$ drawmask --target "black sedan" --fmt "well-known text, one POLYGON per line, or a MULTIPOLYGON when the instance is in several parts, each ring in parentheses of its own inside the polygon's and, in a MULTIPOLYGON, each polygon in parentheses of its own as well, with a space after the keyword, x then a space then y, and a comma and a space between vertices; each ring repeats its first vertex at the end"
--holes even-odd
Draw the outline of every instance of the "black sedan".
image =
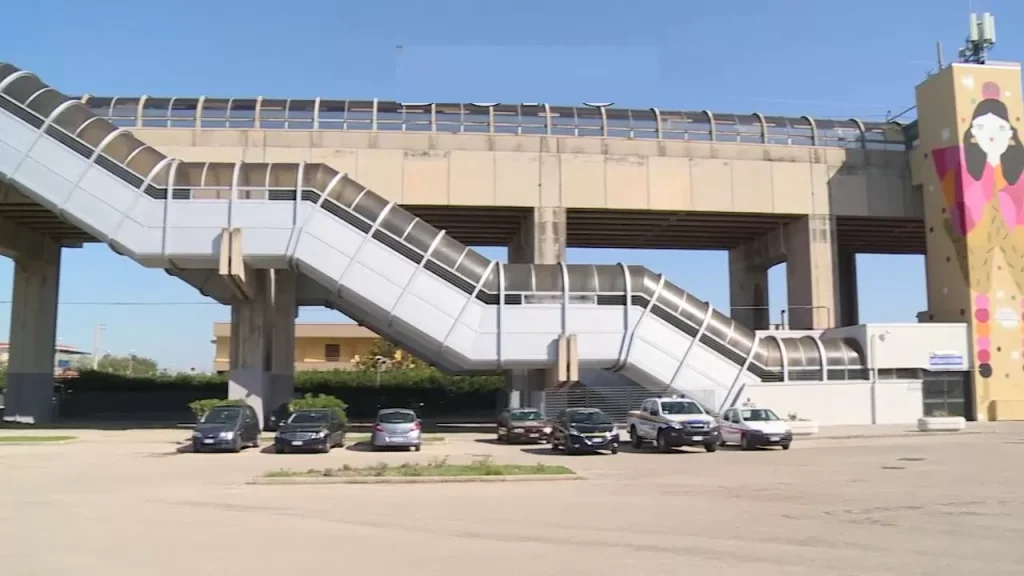
POLYGON ((609 416, 599 409, 593 408, 575 408, 562 411, 552 423, 550 439, 552 450, 564 449, 570 455, 582 452, 594 452, 606 450, 613 454, 618 454, 620 440, 618 431, 609 416))
POLYGON ((226 404, 215 406, 206 413, 195 427, 192 437, 192 444, 193 452, 200 452, 216 450, 229 450, 233 452, 239 452, 243 448, 249 446, 258 448, 260 439, 260 427, 257 414, 251 406, 226 404))
POLYGON ((339 417, 338 413, 333 410, 325 409, 308 409, 294 411, 287 420, 280 425, 275 437, 275 452, 280 453, 291 451, 314 451, 326 453, 336 446, 343 446, 345 441, 346 425, 339 417))

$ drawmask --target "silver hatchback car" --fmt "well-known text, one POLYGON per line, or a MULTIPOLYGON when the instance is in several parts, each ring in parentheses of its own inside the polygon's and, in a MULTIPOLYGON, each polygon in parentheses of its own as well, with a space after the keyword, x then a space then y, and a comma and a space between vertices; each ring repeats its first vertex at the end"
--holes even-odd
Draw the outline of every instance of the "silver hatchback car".
POLYGON ((414 451, 420 451, 422 443, 421 435, 422 429, 421 423, 414 411, 407 409, 393 408, 379 410, 375 421, 371 438, 371 446, 373 450, 394 447, 410 448, 414 451))

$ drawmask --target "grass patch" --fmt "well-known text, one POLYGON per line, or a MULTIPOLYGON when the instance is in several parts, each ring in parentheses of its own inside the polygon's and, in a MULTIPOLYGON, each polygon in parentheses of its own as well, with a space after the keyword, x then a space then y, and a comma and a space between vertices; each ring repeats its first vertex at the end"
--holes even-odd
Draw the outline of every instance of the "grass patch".
POLYGON ((22 443, 44 443, 63 442, 77 439, 75 436, 43 435, 36 436, 22 435, 0 435, 0 444, 11 443, 19 444, 22 443))
POLYGON ((475 460, 468 464, 449 464, 447 458, 434 458, 428 464, 404 463, 394 467, 382 462, 366 467, 353 467, 347 464, 339 468, 296 470, 282 469, 266 472, 263 477, 273 478, 296 477, 308 478, 316 477, 444 477, 487 476, 513 476, 568 475, 575 474, 572 470, 564 466, 537 463, 533 465, 507 464, 495 464, 489 456, 475 460))

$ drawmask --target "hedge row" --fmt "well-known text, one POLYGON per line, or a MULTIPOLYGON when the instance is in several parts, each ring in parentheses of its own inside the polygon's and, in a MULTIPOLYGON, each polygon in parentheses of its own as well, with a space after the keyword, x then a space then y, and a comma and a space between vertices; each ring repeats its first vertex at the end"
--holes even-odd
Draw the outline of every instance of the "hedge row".
MULTIPOLYGON (((388 389, 392 388, 438 390, 450 392, 494 392, 503 388, 505 379, 500 375, 466 376, 449 376, 431 368, 388 371, 379 373, 363 371, 302 371, 295 374, 295 391, 336 389, 343 390, 358 388, 388 389)), ((192 375, 184 374, 146 377, 130 376, 100 371, 86 370, 77 378, 65 380, 62 387, 69 392, 82 391, 164 391, 227 386, 227 375, 192 375)))
MULTIPOLYGON (((487 413, 495 410, 504 389, 504 378, 500 376, 448 376, 430 368, 405 371, 381 372, 378 387, 376 373, 338 371, 324 372, 300 372, 296 374, 295 396, 304 396, 308 394, 332 396, 341 400, 348 406, 347 411, 349 418, 369 419, 382 407, 403 407, 415 409, 424 417, 487 413)), ((222 376, 185 376, 131 377, 103 372, 83 371, 79 378, 63 381, 60 392, 60 415, 67 418, 109 417, 113 415, 130 415, 135 413, 162 414, 172 417, 190 414, 189 404, 196 400, 227 397, 227 378, 222 376)))

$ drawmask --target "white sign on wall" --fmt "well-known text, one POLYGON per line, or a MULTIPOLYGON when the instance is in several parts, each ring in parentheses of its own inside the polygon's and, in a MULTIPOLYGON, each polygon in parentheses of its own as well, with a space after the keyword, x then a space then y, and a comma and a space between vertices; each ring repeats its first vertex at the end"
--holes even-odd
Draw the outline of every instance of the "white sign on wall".
POLYGON ((934 351, 929 354, 929 368, 934 371, 948 370, 951 371, 958 371, 966 369, 963 355, 958 352, 952 352, 934 351))

